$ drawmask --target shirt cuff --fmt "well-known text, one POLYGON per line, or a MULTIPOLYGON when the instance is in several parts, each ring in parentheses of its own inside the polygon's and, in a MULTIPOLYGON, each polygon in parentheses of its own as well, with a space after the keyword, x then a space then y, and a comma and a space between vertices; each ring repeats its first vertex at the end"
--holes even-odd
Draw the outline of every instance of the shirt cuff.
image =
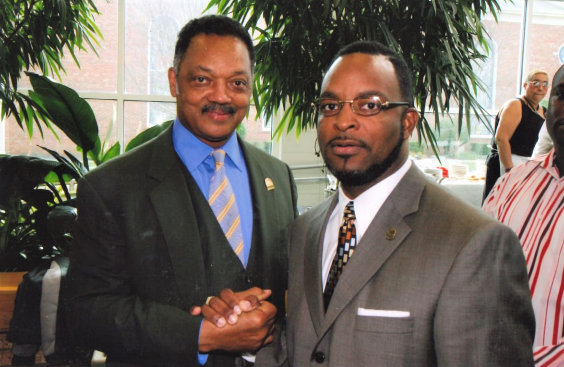
MULTIPOLYGON (((209 354, 203 354, 198 352, 198 361, 201 366, 205 365, 208 359, 209 354)), ((199 334, 200 336, 202 324, 204 320, 203 318, 202 321, 200 325, 200 329, 199 334)), ((199 335, 198 337, 198 343, 199 341, 199 335)), ((198 344, 199 346, 199 343, 198 344)))

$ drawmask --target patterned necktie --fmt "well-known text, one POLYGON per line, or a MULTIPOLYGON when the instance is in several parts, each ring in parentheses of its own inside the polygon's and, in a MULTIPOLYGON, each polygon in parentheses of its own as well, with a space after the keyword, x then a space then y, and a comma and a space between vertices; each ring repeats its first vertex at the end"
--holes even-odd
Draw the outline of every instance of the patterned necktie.
POLYGON ((338 244, 337 249, 327 280, 324 292, 324 301, 325 311, 327 309, 336 286, 339 279, 355 249, 356 243, 356 236, 354 204, 351 200, 346 206, 344 211, 342 224, 339 229, 338 244))
POLYGON ((209 204, 230 244, 232 248, 239 258, 242 264, 245 265, 243 249, 243 238, 239 214, 236 203, 234 194, 231 186, 226 176, 224 162, 226 151, 219 149, 213 151, 212 155, 215 161, 215 172, 210 182, 209 195, 209 204))

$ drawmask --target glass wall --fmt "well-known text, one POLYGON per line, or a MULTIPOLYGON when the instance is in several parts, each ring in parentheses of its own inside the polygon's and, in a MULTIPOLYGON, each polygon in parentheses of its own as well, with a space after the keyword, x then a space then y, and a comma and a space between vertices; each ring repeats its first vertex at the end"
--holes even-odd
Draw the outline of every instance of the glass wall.
MULTIPOLYGON (((120 141, 123 148, 133 136, 145 129, 173 118, 175 114, 174 100, 168 90, 167 69, 171 66, 177 31, 190 19, 201 15, 209 0, 101 0, 95 2, 102 14, 96 20, 104 35, 97 57, 92 51, 77 54, 82 67, 76 67, 70 57, 63 62, 67 72, 62 76, 62 83, 73 88, 89 101, 96 113, 102 139, 108 136, 109 141, 120 141)), ((522 77, 529 69, 538 68, 546 69, 551 76, 564 61, 564 2, 553 0, 516 0, 512 3, 500 1, 502 7, 497 24, 491 16, 484 21, 490 37, 490 56, 482 65, 478 65, 480 75, 488 90, 479 93, 478 99, 489 112, 490 121, 505 101, 521 94, 522 77)), ((471 135, 464 129, 460 137, 457 131, 457 110, 452 108, 451 115, 442 117, 440 136, 437 132, 441 163, 436 159, 432 151, 424 144, 420 146, 415 135, 410 143, 411 153, 421 166, 433 168, 442 165, 466 176, 482 177, 491 134, 487 127, 473 119, 471 135)), ((58 151, 74 149, 74 145, 61 133, 59 143, 50 131, 45 131, 43 140, 36 128, 34 137, 31 141, 11 117, 0 126, 0 153, 45 155, 37 145, 43 145, 58 151)), ((248 140, 267 151, 271 149, 271 128, 261 119, 255 120, 256 111, 252 108, 240 133, 248 140)), ((25 79, 21 81, 22 90, 30 86, 25 79)), ((434 116, 428 115, 429 121, 434 121, 434 116)))
MULTIPOLYGON (((560 0, 514 0, 513 3, 502 2, 497 24, 491 15, 484 22, 490 38, 490 51, 488 59, 478 67, 480 77, 487 86, 486 91, 478 92, 478 100, 489 112, 488 120, 493 123, 494 117, 505 102, 521 94, 524 77, 531 69, 545 69, 551 78, 564 61, 564 2, 560 0)), ((431 149, 424 144, 420 146, 416 136, 412 137, 410 144, 410 152, 420 167, 434 169, 440 166, 446 167, 455 178, 478 180, 485 176, 485 159, 490 150, 492 135, 489 128, 478 122, 477 118, 472 119, 471 135, 464 128, 462 134, 457 133, 457 111, 453 109, 451 115, 442 117, 440 132, 437 136, 441 162, 436 159, 431 149)), ((434 121, 434 115, 428 114, 428 121, 434 121)), ((546 98, 541 104, 546 105, 546 98)))
MULTIPOLYGON (((74 89, 93 106, 99 126, 101 139, 110 142, 120 141, 122 148, 136 135, 147 128, 174 118, 176 113, 175 103, 169 92, 167 70, 172 64, 177 33, 190 19, 200 16, 208 4, 208 0, 102 0, 94 2, 102 14, 95 19, 103 34, 104 38, 97 49, 99 57, 92 51, 78 53, 80 68, 75 65, 70 56, 63 61, 67 73, 62 74, 62 83, 74 89)), ((38 145, 46 146, 59 152, 67 150, 75 153, 75 145, 62 133, 58 132, 59 140, 49 131, 44 131, 44 138, 35 127, 33 140, 29 139, 26 131, 22 130, 13 118, 8 118, 0 128, 0 153, 15 154, 29 154, 50 158, 38 145)), ((255 122, 256 112, 253 107, 239 132, 247 140, 270 153, 271 147, 271 131, 260 118, 255 122)), ((19 86, 23 90, 28 89, 30 85, 25 76, 19 86)))

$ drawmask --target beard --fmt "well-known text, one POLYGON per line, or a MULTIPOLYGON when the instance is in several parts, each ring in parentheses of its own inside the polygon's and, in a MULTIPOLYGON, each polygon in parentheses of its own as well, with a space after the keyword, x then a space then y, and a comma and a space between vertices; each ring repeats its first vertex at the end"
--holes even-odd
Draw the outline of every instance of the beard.
MULTIPOLYGON (((351 171, 344 169, 339 170, 326 161, 326 164, 331 173, 345 186, 350 187, 362 186, 374 182, 388 170, 396 161, 401 151, 404 141, 403 137, 404 133, 404 127, 402 123, 401 129, 397 143, 387 156, 382 162, 373 164, 364 170, 357 170, 351 171)), ((346 160, 349 158, 345 158, 345 167, 346 165, 346 160)))

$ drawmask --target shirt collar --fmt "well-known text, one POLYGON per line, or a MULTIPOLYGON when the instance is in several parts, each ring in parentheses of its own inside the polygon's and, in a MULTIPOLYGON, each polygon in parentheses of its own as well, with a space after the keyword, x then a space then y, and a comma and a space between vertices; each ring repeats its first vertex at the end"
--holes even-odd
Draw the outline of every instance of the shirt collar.
MULTIPOLYGON (((212 152, 214 149, 199 139, 191 132, 183 126, 181 122, 176 118, 173 125, 172 135, 174 148, 190 172, 194 171, 212 152)), ((221 147, 234 164, 237 169, 241 171, 244 166, 244 158, 237 138, 237 134, 234 132, 224 145, 221 147)))
MULTIPOLYGON (((408 158, 404 164, 395 172, 391 175, 367 190, 354 199, 354 209, 358 219, 359 217, 363 227, 367 228, 368 226, 383 204, 407 172, 412 165, 412 161, 408 158)), ((339 201, 337 205, 339 214, 343 212, 346 205, 350 200, 344 193, 339 186, 339 201)))
POLYGON ((555 157, 556 159, 555 149, 553 148, 544 158, 541 163, 542 167, 551 175, 557 180, 561 180, 561 179, 558 168, 556 164, 555 157))

